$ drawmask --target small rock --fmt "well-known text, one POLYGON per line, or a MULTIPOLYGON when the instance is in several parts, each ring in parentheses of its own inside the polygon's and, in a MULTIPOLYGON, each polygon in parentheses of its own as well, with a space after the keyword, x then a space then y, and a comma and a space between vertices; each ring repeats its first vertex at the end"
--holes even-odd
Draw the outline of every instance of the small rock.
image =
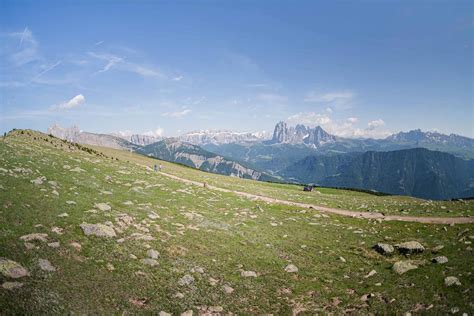
POLYGON ((376 270, 372 270, 363 278, 367 278, 371 277, 377 273, 376 270))
POLYGON ((147 255, 151 258, 154 259, 158 259, 159 255, 158 251, 151 249, 147 251, 147 255))
POLYGON ((344 263, 346 262, 346 259, 341 256, 340 255, 339 260, 344 263))
POLYGON ((433 253, 439 253, 444 247, 444 245, 439 245, 434 247, 431 249, 432 254, 433 253))
POLYGON ((420 243, 416 241, 408 241, 410 242, 406 242, 395 245, 399 252, 403 254, 409 254, 420 253, 424 251, 425 249, 425 247, 420 243))
POLYGON ((48 246, 52 248, 59 248, 60 246, 60 242, 50 242, 52 243, 48 243, 48 246))
POLYGON ((65 202, 67 203, 66 204, 70 205, 74 205, 78 204, 74 201, 69 200, 65 202))
POLYGON ((219 281, 213 278, 211 276, 208 280, 211 286, 216 286, 218 282, 219 281))
POLYGON ((107 269, 107 270, 111 271, 115 270, 115 268, 111 263, 107 263, 106 267, 107 269))
POLYGON ((389 255, 393 253, 394 252, 394 248, 392 245, 384 243, 377 243, 377 244, 373 246, 373 249, 379 253, 385 255, 389 255))
POLYGON ((24 277, 29 275, 27 270, 25 268, 15 261, 4 258, 0 258, 0 273, 4 276, 10 278, 19 278, 24 277))
POLYGON ((178 279, 178 284, 181 286, 187 286, 193 283, 194 281, 194 277, 188 274, 186 275, 184 275, 179 281, 178 279))
POLYGON ((38 240, 43 242, 47 242, 47 240, 48 234, 42 233, 31 233, 33 234, 24 235, 20 237, 20 239, 26 242, 32 241, 34 240, 38 240))
POLYGON ((70 245, 77 251, 81 251, 82 245, 77 242, 71 242, 70 245))
POLYGON ((68 213, 62 213, 57 216, 63 218, 64 217, 68 217, 69 216, 68 213))
POLYGON ((190 271, 193 272, 194 272, 202 274, 204 273, 204 269, 202 267, 198 266, 196 267, 195 267, 190 271))
POLYGON ((438 256, 432 259, 433 264, 434 263, 439 264, 444 264, 448 262, 448 258, 445 256, 438 256))
POLYGON ((230 294, 234 292, 234 289, 231 287, 227 285, 225 285, 224 284, 223 289, 226 294, 230 294))
POLYGON ((209 311, 207 312, 214 313, 219 313, 223 311, 224 310, 222 306, 209 306, 207 310, 209 311))
POLYGON ((184 299, 182 298, 184 298, 184 294, 183 294, 180 292, 176 292, 174 296, 174 298, 184 299))
POLYGON ((293 264, 290 264, 285 267, 285 271, 289 273, 294 273, 298 272, 298 270, 297 266, 293 264))
POLYGON ((105 203, 97 203, 93 206, 96 208, 102 211, 109 211, 111 210, 111 206, 105 203))
POLYGON ((256 272, 252 271, 242 271, 241 274, 242 277, 257 277, 257 276, 256 272))
POLYGON ((51 231, 57 234, 62 235, 63 233, 63 228, 59 227, 52 227, 51 231))
POLYGON ((193 310, 188 310, 182 313, 181 312, 181 316, 192 316, 193 314, 193 310))
POLYGON ((159 314, 159 316, 171 316, 173 315, 164 311, 160 311, 159 314))
POLYGON ((46 259, 39 259, 38 261, 38 265, 41 270, 49 272, 53 272, 56 271, 56 268, 52 265, 50 261, 46 259))
POLYGON ((392 268, 397 274, 401 275, 407 272, 408 271, 413 270, 418 268, 419 267, 413 264, 409 261, 399 261, 395 263, 392 268))
POLYGON ((146 258, 148 259, 141 259, 140 262, 144 264, 148 265, 152 267, 159 265, 158 261, 154 259, 146 258))
POLYGON ((444 281, 445 285, 449 287, 452 286, 457 285, 455 286, 460 286, 462 285, 458 278, 453 276, 447 276, 444 281))
POLYGON ((15 282, 4 282, 1 287, 7 290, 11 290, 15 289, 20 288, 23 286, 23 283, 13 281, 15 282))

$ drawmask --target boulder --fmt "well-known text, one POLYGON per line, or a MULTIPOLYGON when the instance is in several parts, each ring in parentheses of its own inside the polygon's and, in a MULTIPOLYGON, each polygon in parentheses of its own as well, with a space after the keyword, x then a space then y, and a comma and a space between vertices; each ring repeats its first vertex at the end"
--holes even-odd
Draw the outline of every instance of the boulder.
POLYGON ((383 255, 390 255, 394 252, 394 248, 392 245, 384 243, 377 243, 377 244, 373 246, 373 249, 379 253, 383 255))
POLYGON ((409 254, 420 253, 424 251, 426 249, 425 248, 422 244, 417 241, 408 241, 410 242, 405 242, 395 245, 395 246, 400 253, 405 254, 409 254))

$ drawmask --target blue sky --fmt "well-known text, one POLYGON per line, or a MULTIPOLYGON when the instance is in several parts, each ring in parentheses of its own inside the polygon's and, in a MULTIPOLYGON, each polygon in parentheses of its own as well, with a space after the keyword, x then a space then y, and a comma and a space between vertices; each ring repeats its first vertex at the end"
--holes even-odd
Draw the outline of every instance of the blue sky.
POLYGON ((196 129, 227 129, 245 131, 273 130, 276 121, 285 120, 292 124, 320 125, 334 134, 351 137, 383 137, 391 132, 419 128, 474 137, 473 58, 474 21, 472 1, 462 1, 11 1, 5 0, 0 2, 0 132, 15 128, 31 128, 45 131, 50 124, 78 125, 84 130, 96 132, 127 131, 171 136, 196 129))

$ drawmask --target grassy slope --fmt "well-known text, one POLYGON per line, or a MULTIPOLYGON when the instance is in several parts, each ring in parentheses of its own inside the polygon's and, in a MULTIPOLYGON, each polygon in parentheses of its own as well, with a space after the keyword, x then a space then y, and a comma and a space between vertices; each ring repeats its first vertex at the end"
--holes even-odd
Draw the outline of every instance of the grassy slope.
MULTIPOLYGON (((232 178, 216 174, 201 172, 191 168, 187 168, 171 163, 161 162, 165 172, 189 179, 208 183, 220 187, 287 200, 358 211, 375 211, 398 215, 433 216, 474 216, 474 200, 458 201, 438 201, 426 200, 404 196, 376 196, 371 194, 353 191, 328 188, 319 188, 311 193, 303 192, 302 186, 295 185, 260 182, 237 178, 232 178)), ((94 147, 110 155, 144 165, 153 166, 157 161, 150 158, 136 155, 130 153, 112 149, 94 147)))
MULTIPOLYGON (((155 312, 162 310, 178 314, 188 309, 198 310, 199 306, 222 306, 225 312, 290 314, 292 310, 307 309, 309 313, 320 311, 340 313, 344 311, 391 313, 400 313, 433 305, 429 312, 445 313, 454 307, 471 314, 474 306, 470 305, 474 282, 472 274, 472 251, 467 250, 469 239, 457 235, 473 225, 462 225, 449 227, 391 222, 381 223, 337 216, 321 217, 318 212, 283 206, 258 203, 235 196, 186 185, 147 171, 136 163, 152 165, 154 160, 123 152, 105 150, 108 157, 119 156, 120 160, 94 155, 42 134, 30 132, 32 136, 16 133, 0 140, 0 167, 9 170, 19 167, 32 169, 30 173, 0 171, 0 255, 16 261, 27 267, 32 276, 19 280, 25 285, 17 290, 0 290, 0 311, 13 313, 66 312, 92 313, 155 312), (433 256, 429 251, 411 258, 426 264, 399 277, 390 270, 391 265, 403 256, 382 257, 370 249, 373 244, 388 238, 390 243, 416 239, 428 247, 445 244, 441 254, 449 257, 449 264, 442 266, 428 263, 433 256), (109 220, 118 228, 116 220, 122 213, 133 217, 133 224, 125 228, 113 239, 84 236, 79 226, 82 222, 103 223, 109 220), (51 248, 41 242, 34 242, 38 249, 27 250, 19 237, 32 232, 48 232, 48 240, 61 242, 60 248, 51 248), (146 266, 138 260, 145 257, 148 246, 161 254, 158 267, 146 266), (35 185, 29 182, 40 175, 57 182, 59 196, 53 195, 50 184, 35 185), (145 233, 155 237, 153 241, 116 241, 135 232, 145 233), (49 259, 58 270, 49 274, 36 267, 39 258, 49 259), (108 212, 87 213, 97 202, 109 202, 113 209, 108 212), (458 276, 463 286, 448 288, 442 284, 446 275, 458 276), (191 274, 196 280, 192 286, 178 286, 178 280, 185 274, 191 274), (288 274, 283 269, 290 261, 300 268, 298 274, 288 274), (258 278, 240 277, 240 268, 258 272, 258 278), (83 249, 77 252, 69 245, 71 241, 79 242, 83 249), (222 287, 226 283, 236 290, 231 294, 225 294, 222 287), (363 303, 359 297, 373 292, 376 296, 363 303), (64 233, 60 235, 50 231, 53 226, 63 227, 64 233), (196 265, 205 269, 203 274, 190 272, 196 265), (73 172, 64 165, 82 168, 85 172, 73 172), (374 277, 363 278, 372 268, 378 272, 374 277), (152 211, 161 217, 153 220, 147 217, 152 211), (176 292, 184 293, 184 299, 173 298, 176 292), (212 287, 208 277, 218 280, 218 284, 212 287), (56 216, 65 212, 70 216, 63 218, 56 216), (134 205, 126 206, 123 201, 133 201, 134 205), (75 201, 77 205, 68 205, 65 201, 75 201), (108 269, 106 264, 112 264, 115 270, 108 269), (135 302, 144 299, 143 307, 135 302), (130 259, 130 254, 136 255, 139 259, 130 259), (100 191, 111 191, 111 196, 100 191)), ((289 189, 288 198, 301 198, 295 187, 260 183, 211 175, 173 164, 163 163, 167 172, 255 193, 277 194, 280 199, 289 189)), ((354 192, 329 190, 324 193, 348 203, 362 199, 386 199, 354 192)), ((0 283, 9 280, 0 275, 0 283)))

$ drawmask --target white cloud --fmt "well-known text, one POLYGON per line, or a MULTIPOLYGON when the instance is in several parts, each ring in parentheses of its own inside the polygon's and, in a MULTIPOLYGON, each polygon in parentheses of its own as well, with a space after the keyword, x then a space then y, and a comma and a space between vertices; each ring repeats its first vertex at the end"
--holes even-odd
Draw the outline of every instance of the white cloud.
POLYGON ((376 119, 378 120, 370 121, 368 124, 368 129, 372 130, 385 125, 385 122, 381 119, 376 119))
POLYGON ((171 112, 166 112, 161 115, 161 116, 166 117, 170 117, 177 118, 185 116, 190 113, 193 112, 189 109, 185 109, 181 111, 171 112))
POLYGON ((85 103, 85 97, 81 94, 78 95, 74 97, 70 100, 66 102, 64 102, 58 105, 56 108, 61 109, 70 109, 75 108, 79 106, 84 103, 85 103))
POLYGON ((321 114, 313 112, 305 113, 306 112, 302 112, 295 114, 288 117, 287 121, 292 124, 302 124, 313 127, 313 126, 322 125, 320 126, 326 125, 332 122, 332 120, 325 114, 321 114))
POLYGON ((270 103, 283 103, 287 101, 289 99, 286 97, 278 94, 270 93, 261 93, 256 96, 256 99, 262 101, 270 103))
POLYGON ((142 134, 146 136, 158 137, 162 137, 164 132, 163 128, 158 127, 158 128, 153 131, 147 131, 142 134))
POLYGON ((306 102, 324 102, 328 103, 337 102, 347 102, 351 100, 355 97, 355 94, 351 91, 337 91, 326 93, 318 93, 314 91, 310 91, 306 96, 304 100, 306 102))
POLYGON ((177 76, 171 79, 174 81, 180 81, 185 77, 181 76, 177 76))
POLYGON ((351 117, 347 118, 347 121, 350 123, 354 123, 358 122, 358 118, 354 117, 351 117))

